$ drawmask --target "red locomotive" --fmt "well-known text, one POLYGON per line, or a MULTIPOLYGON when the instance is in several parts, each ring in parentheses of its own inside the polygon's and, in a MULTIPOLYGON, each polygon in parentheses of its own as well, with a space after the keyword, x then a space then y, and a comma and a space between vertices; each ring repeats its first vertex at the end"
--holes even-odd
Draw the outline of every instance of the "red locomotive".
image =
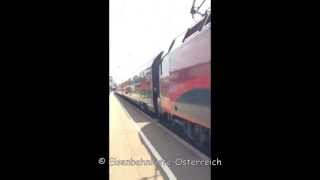
POLYGON ((128 80, 121 84, 117 89, 117 93, 131 100, 137 104, 143 109, 147 110, 158 116, 162 120, 182 130, 186 137, 194 142, 200 147, 210 148, 211 109, 211 19, 211 15, 210 11, 206 11, 203 19, 191 28, 182 36, 177 37, 171 44, 169 49, 166 53, 160 52, 155 58, 150 61, 128 80))

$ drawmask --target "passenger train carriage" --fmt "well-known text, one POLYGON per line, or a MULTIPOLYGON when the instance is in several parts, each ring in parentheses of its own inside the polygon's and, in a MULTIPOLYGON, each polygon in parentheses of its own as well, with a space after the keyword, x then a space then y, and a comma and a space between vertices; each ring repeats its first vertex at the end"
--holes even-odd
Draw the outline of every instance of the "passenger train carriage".
POLYGON ((180 127, 185 135, 199 146, 210 148, 211 110, 211 19, 211 13, 209 13, 199 22, 191 28, 184 34, 176 38, 171 44, 168 52, 161 52, 157 55, 128 80, 121 84, 117 90, 117 94, 126 97, 141 107, 141 108, 150 112, 172 125, 180 127))

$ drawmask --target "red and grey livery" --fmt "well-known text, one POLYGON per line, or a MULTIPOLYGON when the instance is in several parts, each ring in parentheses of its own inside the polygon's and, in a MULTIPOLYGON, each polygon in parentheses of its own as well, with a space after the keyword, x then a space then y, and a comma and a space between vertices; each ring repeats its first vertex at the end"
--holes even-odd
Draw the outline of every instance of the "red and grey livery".
POLYGON ((177 38, 173 41, 167 53, 161 52, 128 80, 121 84, 117 89, 117 93, 129 99, 139 105, 140 107, 153 113, 163 120, 163 119, 174 125, 179 125, 186 136, 201 146, 210 146, 211 110, 211 86, 212 82, 211 77, 211 15, 210 13, 198 23, 187 31, 184 35, 177 38))

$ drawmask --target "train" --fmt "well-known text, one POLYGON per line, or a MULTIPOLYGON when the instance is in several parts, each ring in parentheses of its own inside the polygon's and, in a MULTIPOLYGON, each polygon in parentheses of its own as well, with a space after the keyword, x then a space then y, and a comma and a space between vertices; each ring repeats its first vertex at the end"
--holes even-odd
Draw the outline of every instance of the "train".
POLYGON ((133 102, 144 111, 150 112, 160 120, 165 122, 181 132, 197 146, 210 150, 211 134, 211 88, 212 84, 211 73, 211 12, 208 12, 200 21, 190 28, 184 33, 173 40, 167 51, 161 51, 138 71, 134 74, 126 81, 118 85, 115 93, 133 102))

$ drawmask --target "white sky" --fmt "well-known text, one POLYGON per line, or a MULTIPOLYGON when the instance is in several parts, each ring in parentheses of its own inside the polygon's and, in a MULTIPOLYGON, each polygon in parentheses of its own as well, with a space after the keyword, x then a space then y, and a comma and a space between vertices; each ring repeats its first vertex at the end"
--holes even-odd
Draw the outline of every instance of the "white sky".
MULTIPOLYGON (((120 83, 128 79, 137 69, 157 55, 161 50, 167 50, 172 40, 183 32, 195 22, 191 17, 190 10, 193 0, 109 0, 110 13, 109 26, 109 48, 110 55, 109 60, 110 70, 110 74, 114 79, 116 83, 120 83)), ((206 9, 211 1, 207 0, 201 9, 206 9)), ((196 3, 201 3, 200 0, 197 0, 196 3)))

